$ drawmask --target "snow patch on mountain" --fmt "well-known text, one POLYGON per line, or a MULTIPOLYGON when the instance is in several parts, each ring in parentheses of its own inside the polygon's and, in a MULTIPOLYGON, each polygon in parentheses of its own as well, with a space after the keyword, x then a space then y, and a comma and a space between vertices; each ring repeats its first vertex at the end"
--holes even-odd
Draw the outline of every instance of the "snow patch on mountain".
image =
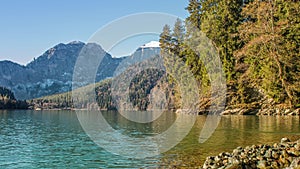
POLYGON ((148 43, 141 46, 140 48, 155 48, 160 47, 160 42, 156 41, 152 41, 148 43))

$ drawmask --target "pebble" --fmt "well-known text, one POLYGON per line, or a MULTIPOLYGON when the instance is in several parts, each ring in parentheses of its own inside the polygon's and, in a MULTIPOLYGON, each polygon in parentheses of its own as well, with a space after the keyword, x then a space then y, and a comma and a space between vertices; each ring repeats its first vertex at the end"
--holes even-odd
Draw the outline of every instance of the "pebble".
POLYGON ((281 140, 281 144, 282 143, 290 142, 291 141, 287 138, 282 138, 281 140))
POLYGON ((238 147, 234 149, 232 153, 224 152, 220 153, 219 155, 215 157, 211 156, 207 158, 203 166, 204 169, 219 168, 229 169, 248 168, 296 168, 300 169, 300 140, 294 142, 290 142, 289 138, 282 138, 280 143, 276 143, 272 145, 265 144, 261 145, 256 145, 248 146, 244 148, 238 147))

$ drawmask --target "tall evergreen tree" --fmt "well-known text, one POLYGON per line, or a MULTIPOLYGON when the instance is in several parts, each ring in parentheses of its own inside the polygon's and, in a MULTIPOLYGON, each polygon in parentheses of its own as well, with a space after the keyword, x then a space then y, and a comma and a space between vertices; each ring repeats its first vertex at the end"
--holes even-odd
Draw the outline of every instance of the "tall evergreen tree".
POLYGON ((178 44, 183 41, 184 37, 185 29, 182 21, 178 18, 175 23, 174 26, 173 32, 172 35, 173 39, 176 45, 177 44, 178 44))
POLYGON ((201 13, 200 8, 201 10, 201 4, 199 0, 189 0, 189 4, 187 8, 186 6, 186 9, 189 13, 190 14, 187 18, 186 20, 187 22, 192 24, 195 27, 199 29, 200 29, 201 21, 201 13))
POLYGON ((177 57, 184 58, 184 57, 181 53, 181 52, 183 49, 183 42, 185 34, 185 29, 183 24, 181 20, 178 18, 175 23, 174 26, 172 34, 171 42, 172 50, 171 52, 177 56, 177 57))
POLYGON ((172 67, 174 64, 174 57, 172 57, 173 46, 172 43, 172 34, 171 29, 169 25, 165 25, 163 29, 163 31, 160 35, 160 41, 159 39, 161 50, 161 55, 164 61, 164 63, 166 67, 166 71, 169 72, 170 72, 172 67))
POLYGON ((219 53, 220 56, 223 63, 223 67, 226 74, 228 80, 232 80, 234 75, 234 66, 235 62, 233 54, 235 50, 237 50, 240 46, 240 42, 237 28, 242 20, 241 13, 243 2, 243 0, 232 1, 222 0, 206 0, 201 2, 201 28, 200 26, 201 31, 205 33, 208 38, 212 40, 219 53))
POLYGON ((240 32, 241 36, 245 42, 245 46, 243 48, 238 54, 240 57, 244 57, 245 62, 249 65, 249 69, 247 71, 248 75, 252 77, 252 82, 257 88, 262 89, 264 93, 271 98, 277 103, 287 103, 289 107, 294 107, 299 101, 299 82, 297 79, 299 76, 299 35, 300 23, 298 13, 299 15, 299 2, 290 0, 286 1, 280 0, 275 1, 271 0, 265 1, 254 0, 245 7, 243 13, 246 19, 244 23, 240 27, 240 32))
POLYGON ((159 39, 161 49, 165 51, 168 51, 170 49, 171 41, 171 29, 169 25, 165 25, 163 28, 163 30, 161 34, 160 35, 160 41, 159 39))

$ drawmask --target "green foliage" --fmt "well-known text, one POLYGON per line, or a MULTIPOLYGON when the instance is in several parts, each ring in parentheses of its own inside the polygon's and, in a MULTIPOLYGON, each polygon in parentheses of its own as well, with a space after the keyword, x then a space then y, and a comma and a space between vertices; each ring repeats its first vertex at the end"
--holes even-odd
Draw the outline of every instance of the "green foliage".
POLYGON ((242 19, 241 14, 242 7, 243 1, 241 0, 236 1, 218 0, 207 0, 201 2, 201 28, 200 26, 201 31, 205 33, 208 38, 213 42, 219 53, 221 60, 223 64, 223 68, 227 77, 228 81, 233 80, 233 77, 235 74, 234 68, 235 64, 235 60, 233 56, 233 52, 239 48, 241 44, 239 37, 237 28, 240 24, 242 19))
POLYGON ((200 86, 206 88, 210 86, 209 78, 203 62, 205 59, 206 51, 202 49, 197 53, 193 50, 200 49, 191 42, 199 43, 201 47, 201 31, 210 39, 217 50, 222 62, 223 69, 226 75, 227 81, 227 107, 237 107, 244 106, 257 108, 265 99, 272 100, 272 104, 278 105, 283 104, 291 108, 299 106, 300 98, 300 66, 299 52, 300 46, 300 3, 297 1, 289 0, 285 1, 281 0, 256 0, 246 1, 240 0, 236 1, 216 0, 190 0, 187 10, 190 14, 185 21, 187 27, 182 29, 182 25, 178 20, 175 24, 172 33, 170 26, 166 26, 163 31, 160 38, 161 46, 167 72, 170 72, 170 65, 177 71, 177 66, 179 62, 183 62, 188 65, 194 76, 199 82, 200 86), (172 59, 171 55, 176 55, 180 59, 172 59))
POLYGON ((99 109, 112 110, 116 109, 116 103, 113 101, 111 93, 111 81, 106 81, 106 82, 101 84, 100 86, 95 89, 96 93, 96 98, 98 105, 101 108, 99 109))
POLYGON ((183 43, 182 42, 184 39, 185 28, 181 20, 178 18, 175 23, 172 35, 172 44, 174 45, 174 49, 175 48, 181 47, 179 46, 183 43))
POLYGON ((299 33, 300 29, 299 8, 299 2, 291 1, 284 1, 280 0, 274 1, 260 1, 256 0, 249 3, 243 10, 243 16, 247 19, 239 28, 241 36, 246 45, 236 54, 244 60, 249 67, 246 72, 252 79, 253 86, 263 90, 263 93, 273 100, 278 104, 282 104, 286 103, 290 107, 294 107, 299 101, 299 96, 300 87, 298 78, 300 77, 299 70, 299 33))
POLYGON ((187 18, 186 20, 187 22, 192 24, 194 28, 195 27, 199 29, 200 29, 201 23, 201 4, 199 0, 189 0, 189 4, 187 8, 186 6, 186 9, 190 14, 187 18))
POLYGON ((130 84, 129 91, 129 98, 134 107, 137 107, 139 111, 140 110, 146 110, 149 104, 150 104, 149 97, 148 97, 151 91, 156 85, 158 81, 162 78, 164 73, 162 70, 152 69, 146 69, 141 72, 136 76, 133 78, 130 84))
POLYGON ((16 100, 13 92, 10 90, 4 87, 0 87, 0 109, 27 109, 28 107, 28 103, 25 101, 16 100))
POLYGON ((12 91, 4 87, 0 87, 0 96, 1 98, 5 98, 13 100, 16 100, 14 95, 12 91))
POLYGON ((163 31, 160 35, 160 43, 162 50, 164 50, 166 52, 168 51, 170 47, 171 37, 171 30, 169 25, 165 25, 163 29, 163 31))

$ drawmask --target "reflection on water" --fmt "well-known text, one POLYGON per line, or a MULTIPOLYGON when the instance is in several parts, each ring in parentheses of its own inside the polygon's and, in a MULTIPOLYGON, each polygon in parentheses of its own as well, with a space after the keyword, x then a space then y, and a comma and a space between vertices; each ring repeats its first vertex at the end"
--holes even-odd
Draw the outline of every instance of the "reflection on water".
MULTIPOLYGON (((212 136, 205 142, 201 144, 198 141, 200 132, 206 120, 206 116, 198 116, 195 125, 187 136, 175 147, 161 155, 144 159, 136 159, 121 157, 110 153, 95 144, 82 129, 78 120, 75 112, 69 111, 0 111, 0 168, 71 168, 125 168, 164 167, 164 165, 193 166, 201 165, 207 155, 216 155, 222 151, 232 151, 235 147, 256 144, 278 142, 283 137, 288 137, 294 140, 300 138, 300 132, 299 117, 233 116, 224 116, 212 136)), ((167 130, 176 119, 176 115, 171 113, 163 113, 160 118, 150 123, 141 124, 130 121, 114 112, 102 112, 102 114, 112 128, 119 131, 123 134, 134 138, 154 136, 167 130)), ((137 153, 134 147, 130 151, 137 153)))
POLYGON ((127 134, 131 136, 136 136, 139 134, 146 134, 153 135, 158 134, 166 130, 172 125, 176 118, 176 114, 168 112, 163 112, 160 117, 153 121, 148 123, 137 123, 129 120, 121 115, 118 115, 118 113, 113 111, 109 111, 107 112, 105 111, 101 113, 111 127, 117 130, 122 130, 123 134, 127 134), (133 131, 139 131, 134 133, 133 131))
MULTIPOLYGON (((76 111, 78 118, 84 130, 94 142, 106 150, 115 154, 127 157, 140 159, 141 158, 157 156, 164 152, 165 152, 177 145, 189 132, 193 126, 197 116, 193 115, 176 114, 169 112, 165 112, 161 118, 149 123, 138 123, 130 121, 127 119, 120 117, 116 119, 110 117, 119 116, 116 112, 102 112, 92 111, 88 112, 84 111, 76 111), (157 126, 165 126, 166 130, 161 130, 161 127, 155 127, 157 126), (115 125, 115 129, 111 127, 115 125), (108 120, 111 124, 107 123, 108 120), (108 117, 107 114, 111 114, 108 117)), ((135 114, 136 112, 131 112, 135 114)))
POLYGON ((239 146, 246 146, 254 144, 259 144, 279 142, 282 137, 287 137, 293 140, 300 139, 300 130, 299 117, 283 117, 261 116, 222 116, 221 121, 218 127, 212 136, 204 144, 199 144, 197 137, 206 119, 204 115, 197 118, 196 124, 189 134, 181 143, 165 154, 163 161, 170 164, 174 164, 188 166, 202 165, 207 156, 216 155, 223 151, 231 152, 235 148, 239 146))

